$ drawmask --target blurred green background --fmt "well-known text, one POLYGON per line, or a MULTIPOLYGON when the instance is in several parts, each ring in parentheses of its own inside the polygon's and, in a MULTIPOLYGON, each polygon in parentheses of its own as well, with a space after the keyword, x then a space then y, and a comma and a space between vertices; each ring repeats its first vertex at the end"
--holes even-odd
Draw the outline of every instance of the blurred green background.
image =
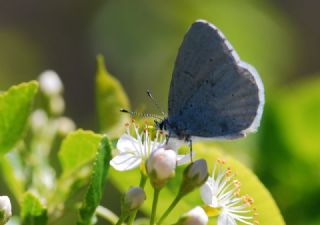
MULTIPOLYGON (((45 69, 52 69, 58 72, 64 82, 67 114, 77 122, 78 127, 89 129, 96 129, 96 122, 94 106, 94 93, 95 57, 99 52, 105 56, 108 70, 121 81, 130 98, 132 109, 145 107, 148 112, 159 113, 146 97, 145 92, 149 88, 161 106, 166 109, 169 85, 176 55, 184 34, 192 22, 200 18, 208 20, 219 27, 232 44, 242 59, 255 66, 259 72, 265 85, 266 105, 259 132, 245 139, 226 143, 219 143, 224 149, 253 169, 275 198, 283 214, 287 224, 312 225, 320 224, 320 103, 320 25, 320 2, 313 0, 214 0, 156 1, 138 0, 48 1, 31 0, 27 1, 12 0, 8 1, 0 0, 0 90, 4 90, 13 84, 34 79, 45 69)), ((119 206, 106 201, 107 205, 112 206, 119 211, 119 206)))

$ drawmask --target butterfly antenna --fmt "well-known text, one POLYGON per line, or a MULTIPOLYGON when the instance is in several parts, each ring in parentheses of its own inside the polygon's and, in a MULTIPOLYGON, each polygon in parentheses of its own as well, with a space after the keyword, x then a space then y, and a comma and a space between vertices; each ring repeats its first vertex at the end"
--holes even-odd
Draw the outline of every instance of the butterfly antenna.
POLYGON ((125 109, 120 109, 120 112, 127 113, 131 115, 132 116, 142 117, 153 118, 160 120, 162 120, 162 118, 157 115, 148 113, 142 113, 131 111, 129 111, 125 109))
POLYGON ((164 111, 160 106, 153 96, 152 95, 150 91, 151 90, 147 90, 147 94, 148 96, 152 101, 158 110, 162 112, 160 113, 164 116, 166 116, 165 112, 164 111))

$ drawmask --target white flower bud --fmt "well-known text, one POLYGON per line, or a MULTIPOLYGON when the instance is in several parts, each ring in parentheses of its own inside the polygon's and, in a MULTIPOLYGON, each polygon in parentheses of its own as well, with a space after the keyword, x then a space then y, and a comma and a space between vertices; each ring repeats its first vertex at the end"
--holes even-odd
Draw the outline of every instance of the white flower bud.
POLYGON ((180 192, 186 194, 192 191, 196 188, 201 186, 201 185, 205 183, 208 177, 208 170, 206 161, 203 158, 192 163, 185 169, 184 173, 183 182, 182 181, 180 192))
POLYGON ((177 156, 175 151, 171 149, 167 149, 162 147, 152 152, 147 162, 147 171, 150 177, 151 184, 156 188, 161 188, 165 185, 166 181, 173 177, 175 175, 176 161, 177 156))
POLYGON ((208 222, 208 217, 204 210, 200 207, 198 206, 193 209, 189 211, 181 217, 177 224, 178 225, 206 225, 208 222))
POLYGON ((63 85, 61 80, 56 72, 51 70, 47 70, 40 74, 39 79, 40 88, 43 92, 45 94, 50 97, 50 96, 54 96, 60 94, 62 94, 61 93, 63 89, 63 85))
POLYGON ((123 207, 129 211, 133 211, 134 210, 139 209, 145 200, 146 199, 146 195, 143 189, 139 187, 131 187, 124 197, 124 203, 123 207))
POLYGON ((0 196, 0 225, 4 225, 9 220, 12 215, 11 208, 11 204, 10 199, 6 196, 0 196))
POLYGON ((59 133, 64 136, 65 136, 69 133, 75 130, 76 129, 76 125, 75 125, 74 121, 67 117, 62 117, 60 118, 59 118, 57 122, 58 124, 57 128, 59 133))
POLYGON ((48 121, 48 117, 45 111, 40 109, 38 109, 33 112, 30 119, 31 126, 33 131, 36 132, 37 132, 47 125, 48 121))
POLYGON ((57 96, 53 96, 50 98, 49 105, 50 112, 52 112, 52 114, 56 115, 60 115, 64 112, 65 108, 65 103, 63 97, 59 95, 55 95, 57 96))

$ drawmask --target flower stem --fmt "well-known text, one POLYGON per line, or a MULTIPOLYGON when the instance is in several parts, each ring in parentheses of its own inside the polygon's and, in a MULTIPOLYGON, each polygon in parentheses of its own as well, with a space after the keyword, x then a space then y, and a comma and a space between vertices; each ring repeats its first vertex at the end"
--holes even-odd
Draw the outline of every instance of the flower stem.
POLYGON ((112 223, 113 224, 117 224, 115 223, 119 220, 118 216, 113 213, 113 212, 106 208, 102 206, 98 206, 96 209, 96 214, 108 221, 112 223))
POLYGON ((115 225, 122 225, 125 220, 127 217, 127 215, 121 215, 119 219, 115 225))
POLYGON ((146 175, 142 174, 141 175, 139 186, 143 189, 144 189, 146 182, 148 177, 146 175))
POLYGON ((183 194, 179 193, 173 201, 167 210, 166 210, 157 223, 157 225, 160 225, 169 214, 181 199, 183 196, 183 194))
POLYGON ((157 206, 159 194, 161 189, 155 188, 154 191, 153 201, 152 208, 151 216, 150 221, 150 225, 154 225, 155 221, 157 206))
MULTIPOLYGON (((136 217, 136 215, 138 211, 139 210, 134 210, 136 211, 132 212, 128 220, 127 225, 132 225, 136 217)), ((148 177, 142 173, 141 174, 140 183, 139 185, 143 190, 144 188, 148 177)))

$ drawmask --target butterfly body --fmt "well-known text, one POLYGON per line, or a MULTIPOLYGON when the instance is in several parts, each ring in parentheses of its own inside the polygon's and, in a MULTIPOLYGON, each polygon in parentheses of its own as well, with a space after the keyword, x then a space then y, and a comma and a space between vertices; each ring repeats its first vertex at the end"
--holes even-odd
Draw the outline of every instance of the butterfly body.
POLYGON ((156 125, 159 129, 168 131, 169 137, 173 137, 178 139, 189 140, 194 137, 220 139, 231 139, 243 137, 249 132, 253 132, 258 128, 261 119, 264 102, 264 89, 260 77, 254 68, 248 64, 240 60, 238 55, 224 36, 214 25, 202 20, 197 20, 190 28, 186 34, 179 50, 174 69, 170 87, 168 103, 168 117, 156 125))

